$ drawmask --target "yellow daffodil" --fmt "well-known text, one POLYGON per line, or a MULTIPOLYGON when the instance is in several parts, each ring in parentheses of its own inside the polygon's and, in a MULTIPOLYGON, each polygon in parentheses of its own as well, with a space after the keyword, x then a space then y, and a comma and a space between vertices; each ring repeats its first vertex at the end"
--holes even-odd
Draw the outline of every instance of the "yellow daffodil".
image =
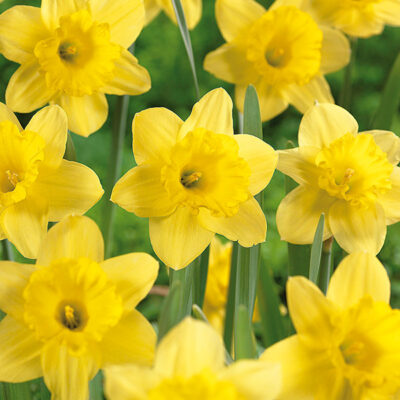
POLYGON ((108 113, 108 105, 105 94, 124 95, 122 94, 137 95, 150 89, 150 79, 146 70, 138 64, 137 60, 127 49, 135 40, 141 31, 144 21, 144 8, 142 0, 42 0, 41 8, 26 6, 14 6, 0 15, 0 49, 5 57, 21 65, 10 79, 6 93, 6 103, 14 111, 26 113, 41 107, 49 102, 59 104, 67 112, 70 130, 82 136, 87 136, 99 129, 106 120, 108 113))
POLYGON ((375 130, 358 133, 358 123, 346 110, 331 104, 318 104, 309 110, 302 119, 299 130, 299 148, 280 151, 278 169, 292 178, 300 184, 283 199, 277 210, 277 227, 282 239, 292 243, 301 244, 311 243, 321 214, 325 212, 326 222, 323 235, 324 239, 334 236, 340 246, 349 253, 357 251, 367 251, 377 255, 383 245, 386 234, 386 225, 400 221, 400 168, 396 166, 400 159, 400 139, 391 132, 375 130))
POLYGON ((354 253, 343 260, 333 275, 326 296, 313 284, 303 277, 290 278, 287 287, 289 311, 296 330, 297 334, 276 344, 264 352, 260 359, 282 363, 283 381, 283 390, 277 400, 313 399, 318 400, 395 400, 394 394, 400 389, 399 369, 400 361, 400 312, 389 307, 390 281, 384 268, 374 256, 366 253, 354 253))
POLYGON ((70 214, 83 214, 97 202, 103 193, 102 187, 96 174, 89 168, 81 164, 63 159, 66 146, 67 134, 67 118, 65 112, 58 106, 54 105, 44 108, 35 114, 24 131, 13 113, 4 104, 0 103, 0 239, 8 238, 26 258, 36 258, 40 244, 47 230, 48 221, 58 221, 70 214))
POLYGON ((400 26, 400 0, 344 0, 340 1, 332 0, 305 0, 308 4, 310 8, 310 12, 314 13, 316 18, 322 22, 330 25, 341 30, 349 35, 356 37, 368 37, 382 33, 385 24, 393 26, 400 26))
POLYGON ((222 340, 213 328, 203 322, 194 320, 188 317, 172 330, 163 338, 156 351, 154 368, 141 368, 137 366, 112 367, 106 368, 106 378, 105 389, 108 400, 187 400, 270 400, 275 399, 280 389, 281 383, 280 368, 278 364, 271 363, 258 360, 243 360, 224 367, 224 347, 222 340))
POLYGON ((328 84, 323 75, 340 69, 348 63, 350 54, 349 43, 342 33, 326 26, 319 26, 310 15, 304 11, 301 0, 277 0, 268 11, 254 0, 216 0, 216 16, 218 25, 223 36, 227 43, 207 55, 204 62, 204 68, 218 78, 235 84, 236 104, 239 110, 243 111, 246 88, 250 83, 255 86, 259 95, 262 120, 266 121, 281 113, 291 104, 303 113, 317 100, 321 102, 334 102, 328 84))
POLYGON ((151 366, 153 358, 156 335, 151 325, 134 307, 146 296, 157 276, 158 264, 151 256, 143 253, 131 253, 104 261, 103 240, 97 225, 87 217, 70 216, 50 229, 40 250, 36 265, 0 262, 0 308, 8 314, 0 323, 0 381, 21 382, 44 376, 45 383, 53 394, 52 398, 59 400, 88 400, 88 381, 94 377, 99 368, 133 362, 151 366))
MULTIPOLYGON (((144 3, 146 15, 146 22, 149 23, 161 12, 159 11, 164 11, 173 22, 177 23, 175 14, 172 2, 172 0, 144 0, 144 3)), ((184 12, 187 25, 189 29, 194 29, 200 20, 202 12, 202 0, 181 0, 182 7, 184 12)))
POLYGON ((271 178, 277 162, 277 155, 269 145, 251 135, 233 135, 232 104, 230 97, 223 89, 217 89, 208 93, 195 105, 189 118, 184 122, 172 112, 164 108, 152 108, 136 114, 133 123, 133 150, 137 166, 126 173, 114 187, 111 200, 127 210, 140 216, 150 218, 150 239, 155 252, 167 266, 177 269, 185 267, 207 247, 216 232, 232 240, 238 240, 241 245, 248 247, 265 240, 266 222, 264 214, 254 196, 266 186, 271 178))

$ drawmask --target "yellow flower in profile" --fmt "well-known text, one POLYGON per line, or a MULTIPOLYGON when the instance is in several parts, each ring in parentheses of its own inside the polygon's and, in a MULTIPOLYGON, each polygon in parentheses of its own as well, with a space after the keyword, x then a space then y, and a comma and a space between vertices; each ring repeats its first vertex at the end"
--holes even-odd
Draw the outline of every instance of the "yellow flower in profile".
POLYGON ((358 133, 358 123, 346 110, 331 104, 318 104, 309 110, 302 119, 299 130, 299 147, 279 152, 278 169, 292 178, 300 185, 288 194, 279 205, 277 212, 277 227, 282 239, 289 242, 299 244, 312 243, 320 214, 325 212, 326 222, 323 236, 324 240, 333 236, 346 252, 367 251, 376 255, 383 245, 386 234, 386 225, 400 221, 400 168, 396 166, 400 159, 400 140, 393 132, 376 130, 358 133))
POLYGON ((174 269, 184 268, 207 247, 216 232, 232 240, 238 240, 241 245, 248 247, 265 240, 266 230, 266 220, 261 208, 253 196, 262 190, 268 184, 276 167, 277 155, 268 144, 251 135, 233 135, 232 104, 230 97, 223 89, 217 89, 208 93, 195 105, 189 118, 184 122, 172 112, 164 108, 152 108, 136 114, 133 123, 133 151, 137 166, 126 173, 115 185, 110 199, 125 209, 142 217, 149 217, 150 238, 154 251, 166 265, 174 269))
POLYGON ((127 49, 135 40, 141 31, 144 21, 144 8, 142 0, 42 0, 41 8, 26 6, 14 6, 0 15, 0 48, 5 57, 21 65, 10 79, 6 92, 6 103, 14 111, 26 113, 41 107, 49 102, 58 104, 67 112, 70 130, 82 136, 87 136, 99 129, 104 124, 108 114, 108 105, 105 94, 127 95, 137 95, 150 89, 150 79, 147 71, 139 65, 137 60, 127 49))
MULTIPOLYGON (((144 3, 146 15, 146 22, 149 23, 161 12, 159 11, 164 11, 173 22, 177 23, 173 5, 171 0, 144 0, 144 3)), ((194 29, 200 20, 202 12, 202 0, 181 0, 182 7, 184 12, 187 25, 189 29, 194 29)))
POLYGON ((52 398, 59 400, 88 400, 88 381, 94 377, 99 369, 111 365, 134 363, 152 365, 156 336, 151 324, 134 308, 147 294, 157 277, 158 263, 149 255, 142 253, 131 253, 104 261, 103 239, 97 225, 87 217, 70 216, 50 229, 40 250, 36 265, 0 262, 0 308, 8 314, 0 323, 0 337, 2 345, 0 352, 0 381, 11 382, 22 382, 44 376, 45 383, 52 393, 52 398))
POLYGON ((218 25, 223 36, 227 43, 207 55, 204 61, 204 68, 218 78, 236 85, 235 90, 236 104, 239 110, 243 111, 246 88, 250 83, 255 86, 259 96, 262 120, 266 121, 281 113, 291 104, 303 113, 316 101, 334 103, 328 84, 323 75, 340 69, 349 62, 350 50, 348 41, 342 33, 326 26, 318 26, 311 16, 304 11, 301 0, 277 0, 268 11, 254 0, 216 0, 216 16, 218 25))
POLYGON ((375 257, 367 253, 354 253, 343 260, 333 275, 326 296, 312 283, 303 277, 289 278, 287 288, 289 311, 296 330, 297 334, 274 345, 265 351, 261 359, 282 364, 283 382, 283 391, 275 400, 301 399, 329 400, 364 400, 371 399, 394 400, 397 392, 400 388, 400 375, 399 371, 400 359, 400 312, 389 307, 390 289, 390 282, 384 267, 375 257))
POLYGON ((332 0, 305 0, 309 3, 310 11, 315 13, 316 18, 322 22, 330 25, 341 30, 349 35, 356 37, 368 37, 379 34, 383 31, 385 24, 393 26, 400 26, 400 0, 344 0, 340 1, 332 0))
POLYGON ((281 382, 280 368, 278 364, 271 363, 258 360, 242 360, 225 367, 224 362, 224 346, 220 337, 215 330, 206 323, 188 317, 177 326, 172 329, 161 341, 156 351, 154 366, 152 369, 135 366, 110 367, 105 370, 105 392, 109 400, 137 400, 141 399, 158 400, 270 400, 275 399, 280 390, 281 382))
POLYGON ((89 168, 81 164, 63 159, 66 147, 67 133, 67 118, 64 111, 58 106, 54 105, 44 108, 35 114, 24 131, 13 113, 4 104, 0 103, 0 239, 9 239, 26 258, 36 258, 41 241, 46 233, 48 221, 58 221, 70 214, 83 214, 97 202, 103 193, 102 187, 96 174, 89 168))

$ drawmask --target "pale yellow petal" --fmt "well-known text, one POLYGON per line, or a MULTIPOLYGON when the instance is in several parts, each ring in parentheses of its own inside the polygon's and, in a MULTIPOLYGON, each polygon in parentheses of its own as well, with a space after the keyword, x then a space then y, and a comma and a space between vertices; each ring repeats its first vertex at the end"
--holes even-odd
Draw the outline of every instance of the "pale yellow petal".
POLYGON ((104 245, 102 235, 98 227, 94 221, 87 217, 83 216, 68 216, 60 222, 52 227, 48 232, 46 238, 41 247, 37 260, 37 264, 44 266, 48 265, 54 260, 62 258, 73 258, 86 257, 97 262, 103 261, 104 257, 104 245))
POLYGON ((48 90, 45 80, 44 75, 39 73, 39 64, 35 61, 31 61, 20 66, 10 79, 6 91, 6 104, 14 111, 24 113, 28 113, 43 106, 50 101, 54 94, 49 88, 48 90))
POLYGON ((342 260, 331 278, 327 293, 327 298, 342 308, 348 308, 358 303, 364 296, 370 296, 375 301, 381 301, 389 303, 390 295, 390 281, 387 273, 384 267, 374 255, 367 253, 353 253, 342 260))
POLYGON ((374 4, 374 10, 376 15, 383 23, 394 26, 400 26, 400 2, 397 0, 383 0, 374 4))
POLYGON ((0 102, 0 122, 8 120, 9 121, 10 121, 16 125, 20 131, 22 131, 22 127, 14 113, 12 112, 10 108, 5 105, 5 104, 0 102))
POLYGON ((133 150, 135 159, 138 165, 142 164, 146 161, 164 161, 168 162, 170 158, 169 154, 171 149, 175 144, 178 138, 179 131, 184 122, 175 114, 171 111, 165 108, 151 108, 135 114, 132 125, 133 139, 133 150))
POLYGON ((158 257, 169 267, 176 269, 180 269, 186 266, 204 251, 213 237, 214 233, 202 227, 198 221, 198 216, 193 214, 189 208, 185 207, 179 207, 169 217, 150 218, 149 225, 150 240, 153 248, 158 257))
POLYGON ((246 47, 239 42, 232 42, 223 45, 211 52, 207 54, 204 60, 204 69, 220 79, 235 84, 243 84, 247 86, 248 82, 256 81, 258 74, 254 68, 253 64, 246 59, 246 47))
POLYGON ((120 0, 116 1, 112 0, 89 0, 89 6, 96 21, 109 24, 110 25, 111 41, 127 48, 134 42, 142 30, 145 20, 145 11, 143 3, 143 0, 120 0))
POLYGON ((382 207, 383 207, 386 219, 386 224, 392 224, 400 221, 400 168, 395 166, 391 175, 391 179, 392 189, 380 196, 378 200, 382 207))
POLYGON ((103 190, 100 181, 94 171, 82 164, 75 162, 66 160, 62 160, 60 166, 56 169, 48 170, 43 172, 35 183, 34 188, 35 192, 47 197, 49 209, 49 221, 58 221, 70 214, 82 215, 90 209, 100 199, 103 194, 103 190))
POLYGON ((240 395, 245 399, 264 400, 275 400, 280 392, 282 384, 282 377, 280 363, 274 363, 258 360, 240 360, 223 369, 219 375, 220 380, 231 382, 235 387, 240 395))
POLYGON ((300 124, 298 141, 300 146, 314 146, 320 148, 328 146, 331 142, 348 133, 356 134, 358 131, 358 123, 350 113, 343 108, 333 104, 316 104, 307 112, 305 114, 300 124))
POLYGON ((187 317, 180 323, 168 332, 168 334, 163 338, 158 347, 154 364, 156 372, 165 377, 180 376, 184 378, 188 378, 201 372, 205 369, 216 371, 220 370, 224 364, 224 348, 222 339, 218 334, 211 326, 204 322, 187 317))
POLYGON ((323 76, 317 76, 310 80, 307 84, 303 85, 291 84, 283 90, 282 94, 286 101, 295 107, 299 111, 304 114, 308 110, 315 105, 316 102, 323 103, 335 103, 331 93, 329 85, 323 76))
POLYGON ((254 245, 265 241, 267 226, 265 216, 257 201, 253 197, 240 205, 238 213, 231 217, 213 217, 208 210, 201 210, 199 216, 199 220, 203 226, 209 230, 222 235, 233 241, 238 241, 241 246, 250 247, 254 245))
POLYGON ((0 216, 0 224, 6 236, 16 247, 21 254, 27 258, 37 258, 39 247, 47 231, 48 219, 48 205, 46 200, 40 197, 32 196, 14 205, 7 208, 0 216))
POLYGON ((144 0, 145 12, 145 25, 149 24, 153 19, 157 17, 161 10, 161 8, 157 0, 144 0))
POLYGON ((332 233, 339 245, 348 253, 359 252, 369 252, 375 255, 379 252, 383 245, 386 234, 386 227, 385 214, 383 208, 378 204, 372 206, 366 209, 359 207, 352 206, 344 201, 338 201, 329 209, 328 220, 332 233))
POLYGON ((162 166, 156 165, 143 164, 128 171, 115 185, 112 193, 111 200, 127 211, 132 212, 141 217, 160 217, 169 215, 176 209, 176 203, 172 202, 168 193, 162 185, 160 175, 162 166))
POLYGON ((40 361, 40 354, 42 343, 36 340, 34 332, 27 328, 25 324, 18 322, 10 316, 6 316, 0 323, 0 339, 1 343, 0 362, 0 381, 12 382, 16 383, 38 378, 42 375, 42 371, 40 361))
POLYGON ((253 0, 216 0, 215 13, 218 25, 219 28, 224 38, 227 42, 231 41, 241 33, 266 12, 265 8, 260 4, 253 0))
POLYGON ((41 40, 47 37, 49 34, 41 19, 40 8, 28 6, 15 6, 7 10, 0 15, 0 35, 1 51, 4 56, 10 60, 22 64, 27 62, 34 58, 33 50, 36 44, 41 40))
POLYGON ((86 137, 100 129, 106 120, 108 115, 108 105, 106 97, 103 93, 95 93, 92 95, 87 95, 80 97, 62 95, 54 101, 58 104, 66 111, 69 123, 69 129, 76 134, 86 137))
POLYGON ((42 364, 44 380, 54 399, 71 400, 87 400, 89 395, 88 385, 90 380, 94 377, 97 372, 98 368, 93 359, 90 358, 90 355, 83 355, 80 357, 75 357, 70 354, 68 348, 59 344, 55 339, 46 346, 42 354, 42 364))
POLYGON ((250 168, 251 172, 249 186, 249 190, 252 195, 254 195, 258 193, 266 187, 271 179, 277 165, 278 155, 273 148, 262 140, 257 138, 254 136, 246 134, 234 135, 234 137, 239 145, 239 156, 246 160, 250 168))
POLYGON ((142 314, 134 309, 123 316, 116 326, 107 331, 99 345, 102 356, 102 366, 127 364, 132 363, 144 365, 152 365, 157 337, 155 332, 152 326, 142 314))
MULTIPOLYGON (((182 0, 181 3, 184 12, 185 18, 187 25, 190 30, 196 26, 200 20, 202 12, 202 0, 182 0)), ((176 23, 176 18, 174 10, 172 3, 172 0, 164 1, 163 4, 164 10, 171 19, 176 23)))
MULTIPOLYGON (((315 233, 321 214, 324 213, 326 217, 329 209, 335 200, 330 197, 324 192, 307 185, 300 186, 291 191, 281 202, 278 207, 276 217, 277 227, 282 240, 296 244, 309 244, 313 242, 315 233)), ((324 228, 323 239, 326 240, 332 235, 326 218, 324 228)))
POLYGON ((192 131, 196 128, 204 128, 213 132, 231 135, 233 134, 232 101, 228 93, 223 88, 218 88, 209 92, 200 99, 194 106, 190 115, 181 128, 179 135, 181 139, 190 131, 192 131))
POLYGON ((59 26, 59 21, 60 17, 71 14, 80 10, 81 9, 86 9, 86 0, 42 0, 41 7, 41 12, 43 21, 49 29, 54 30, 59 26))
POLYGON ((123 299, 125 308, 131 309, 135 307, 148 293, 157 278, 159 266, 158 262, 150 255, 143 253, 130 253, 102 261, 101 266, 109 278, 116 286, 116 291, 123 299))
POLYGON ((372 134, 374 138, 375 143, 386 153, 387 158, 389 162, 395 165, 399 164, 400 158, 400 139, 397 135, 390 131, 380 130, 371 130, 369 131, 364 131, 360 133, 365 134, 372 134))
POLYGON ((139 65, 137 58, 132 55, 128 50, 123 50, 121 57, 115 62, 114 76, 113 80, 100 89, 105 93, 119 95, 136 95, 141 94, 149 90, 151 86, 151 80, 148 71, 143 67, 139 65))
POLYGON ((331 321, 336 315, 336 309, 333 305, 324 295, 317 286, 304 277, 300 276, 290 277, 287 284, 287 297, 290 316, 301 341, 311 348, 322 349, 329 347, 334 339, 334 330, 331 321))
POLYGON ((322 74, 325 74, 336 71, 344 67, 350 62, 351 50, 349 42, 345 35, 338 30, 325 26, 320 27, 323 33, 323 39, 321 51, 321 63, 320 70, 322 74))
POLYGON ((45 140, 46 144, 44 151, 44 162, 47 166, 54 167, 58 167, 60 164, 65 152, 68 128, 68 122, 66 114, 59 106, 53 105, 46 107, 36 113, 26 127, 26 130, 32 131, 37 133, 45 140))
POLYGON ((29 280, 30 276, 35 269, 31 264, 21 264, 9 261, 0 261, 0 310, 16 318, 23 320, 24 306, 24 300, 22 294, 29 280))

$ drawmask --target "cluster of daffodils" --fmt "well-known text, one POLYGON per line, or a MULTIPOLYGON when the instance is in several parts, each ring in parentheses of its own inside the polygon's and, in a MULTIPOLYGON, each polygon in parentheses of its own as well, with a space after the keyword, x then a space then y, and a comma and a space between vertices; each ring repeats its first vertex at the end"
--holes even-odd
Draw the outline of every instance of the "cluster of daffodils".
MULTIPOLYGON (((0 14, 0 53, 19 65, 7 84, 4 104, 0 102, 0 241, 10 241, 30 263, 0 260, 0 399, 16 400, 6 383, 20 383, 42 377, 54 400, 89 400, 89 383, 101 368, 104 372, 104 395, 110 400, 400 400, 400 311, 390 307, 390 280, 384 267, 376 257, 385 242, 387 226, 400 220, 400 138, 390 131, 374 130, 358 132, 358 123, 348 111, 336 105, 325 75, 347 66, 351 55, 350 38, 364 38, 381 33, 385 25, 400 26, 400 0, 275 0, 268 10, 256 0, 215 0, 216 22, 226 43, 205 56, 204 69, 220 79, 235 85, 235 107, 244 112, 247 86, 253 85, 259 97, 260 122, 270 120, 292 105, 303 114, 298 132, 298 147, 276 151, 253 132, 234 133, 232 97, 223 88, 212 89, 196 102, 186 120, 164 107, 146 109, 133 115, 132 128, 135 165, 116 182, 108 200, 129 212, 149 220, 150 245, 169 272, 172 284, 158 323, 151 323, 136 308, 149 293, 158 278, 159 262, 147 253, 132 252, 104 260, 104 241, 96 222, 83 215, 103 197, 102 184, 93 169, 65 158, 69 131, 86 137, 100 129, 109 116, 106 95, 139 95, 151 89, 150 74, 130 52, 143 27, 163 11, 184 30, 179 12, 182 8, 188 29, 194 29, 202 16, 202 0, 41 0, 41 7, 17 5, 0 14), (254 344, 251 322, 260 320, 255 290, 257 276, 251 278, 250 263, 259 265, 259 245, 266 240, 267 221, 259 198, 277 169, 294 180, 298 185, 283 198, 276 212, 276 223, 281 239, 300 246, 313 243, 321 215, 325 216, 321 241, 335 241, 347 254, 332 273, 326 294, 304 276, 290 277, 286 287, 288 311, 296 333, 265 349, 254 345, 256 357, 244 359, 240 345, 232 349, 226 335, 242 341, 241 305, 248 314, 248 339, 254 344), (189 316, 196 286, 201 288, 202 322, 189 316), (243 304, 243 282, 253 279, 253 304, 243 304), (32 113, 29 123, 23 127, 15 113, 32 113), (182 318, 168 320, 170 310, 182 318), (228 332, 228 318, 235 327, 228 332)), ((259 307, 268 313, 271 303, 259 307)))

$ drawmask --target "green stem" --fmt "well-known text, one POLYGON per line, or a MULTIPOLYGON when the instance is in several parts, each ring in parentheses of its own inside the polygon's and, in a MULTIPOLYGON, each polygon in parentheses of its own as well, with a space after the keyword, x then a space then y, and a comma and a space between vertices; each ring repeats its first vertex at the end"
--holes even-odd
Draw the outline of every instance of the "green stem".
POLYGON ((356 59, 357 46, 358 42, 356 38, 350 38, 351 48, 351 56, 350 61, 345 70, 345 73, 341 91, 340 93, 339 100, 338 104, 345 109, 350 110, 351 106, 352 96, 352 77, 356 59))
POLYGON ((323 242, 320 267, 318 285, 321 290, 326 294, 329 283, 332 271, 332 252, 333 236, 323 242))
POLYGON ((13 249, 10 242, 6 239, 5 239, 0 242, 2 242, 2 246, 3 260, 14 261, 14 254, 13 249))
POLYGON ((194 295, 193 303, 198 305, 200 308, 203 306, 206 287, 208 271, 209 257, 209 245, 200 256, 198 261, 194 267, 194 281, 193 283, 194 287, 194 291, 193 295, 194 295))

